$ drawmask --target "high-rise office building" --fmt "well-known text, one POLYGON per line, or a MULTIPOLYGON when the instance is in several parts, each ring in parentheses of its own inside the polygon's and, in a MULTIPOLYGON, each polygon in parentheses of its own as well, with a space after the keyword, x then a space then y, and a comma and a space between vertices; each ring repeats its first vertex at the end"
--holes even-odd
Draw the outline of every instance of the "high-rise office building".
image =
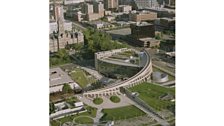
POLYGON ((93 7, 94 13, 104 13, 104 4, 101 2, 94 2, 93 7))
POLYGON ((113 9, 111 10, 116 9, 117 9, 119 4, 118 1, 119 0, 104 0, 104 5, 105 9, 109 10, 113 9))
POLYGON ((93 12, 93 5, 88 3, 85 3, 84 6, 83 10, 84 8, 84 13, 87 14, 92 14, 93 12))

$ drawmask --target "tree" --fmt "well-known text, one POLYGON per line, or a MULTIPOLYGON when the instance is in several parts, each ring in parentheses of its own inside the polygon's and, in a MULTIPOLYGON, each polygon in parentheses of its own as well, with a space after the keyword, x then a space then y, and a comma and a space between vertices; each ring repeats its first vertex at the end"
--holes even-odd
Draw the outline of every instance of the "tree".
POLYGON ((65 93, 69 93, 73 91, 70 85, 68 84, 64 84, 63 89, 62 87, 62 92, 65 93))
POLYGON ((55 107, 54 103, 50 103, 50 114, 55 112, 55 107))

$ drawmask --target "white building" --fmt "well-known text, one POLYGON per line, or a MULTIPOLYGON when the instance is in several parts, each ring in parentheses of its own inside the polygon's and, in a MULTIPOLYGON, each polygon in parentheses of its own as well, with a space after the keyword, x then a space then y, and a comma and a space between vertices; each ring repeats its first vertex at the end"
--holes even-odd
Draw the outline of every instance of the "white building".
POLYGON ((84 106, 83 102, 78 102, 74 103, 75 107, 80 107, 84 106))
POLYGON ((64 5, 72 4, 76 4, 86 1, 84 0, 64 0, 64 5))

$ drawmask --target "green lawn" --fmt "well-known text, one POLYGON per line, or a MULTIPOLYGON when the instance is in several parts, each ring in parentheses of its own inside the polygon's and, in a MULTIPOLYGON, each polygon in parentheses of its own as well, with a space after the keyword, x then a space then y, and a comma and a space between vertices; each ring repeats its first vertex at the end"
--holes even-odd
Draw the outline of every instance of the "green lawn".
POLYGON ((95 80, 93 77, 89 78, 88 79, 87 75, 84 70, 78 68, 74 68, 76 69, 70 74, 71 78, 75 81, 83 88, 85 87, 90 83, 94 82, 95 80))
POLYGON ((115 103, 119 103, 120 102, 120 98, 117 96, 112 96, 111 95, 110 100, 115 103))
POLYGON ((100 119, 101 121, 116 120, 126 119, 135 117, 145 115, 145 113, 136 107, 134 106, 125 106, 127 107, 123 107, 111 109, 103 109, 102 111, 104 114, 104 116, 100 119))
MULTIPOLYGON (((87 112, 82 113, 75 115, 67 116, 63 118, 56 120, 50 122, 52 126, 60 126, 60 121, 62 125, 64 123, 67 122, 72 122, 75 117, 84 116, 89 116, 94 118, 95 116, 96 118, 96 113, 97 109, 89 106, 84 107, 87 109, 87 112)), ((87 121, 89 121, 88 119, 87 121)))
POLYGON ((81 124, 93 124, 94 121, 92 121, 94 120, 88 117, 79 117, 75 119, 75 122, 81 124))
POLYGON ((175 103, 172 103, 174 102, 164 100, 160 100, 159 97, 167 94, 168 93, 174 96, 175 96, 175 88, 167 88, 152 84, 148 83, 144 83, 137 85, 128 89, 133 92, 138 92, 139 94, 139 96, 138 97, 144 101, 149 105, 155 109, 157 110, 166 109, 167 109, 167 107, 175 103))
POLYGON ((93 101, 94 104, 98 105, 103 103, 103 99, 101 98, 95 98, 93 101))

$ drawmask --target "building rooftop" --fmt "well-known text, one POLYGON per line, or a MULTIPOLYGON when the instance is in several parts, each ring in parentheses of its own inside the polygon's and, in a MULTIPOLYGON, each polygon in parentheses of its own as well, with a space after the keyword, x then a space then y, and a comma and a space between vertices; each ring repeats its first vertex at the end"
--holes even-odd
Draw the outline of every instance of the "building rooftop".
POLYGON ((54 68, 50 69, 49 73, 50 77, 50 87, 59 85, 67 83, 71 83, 74 82, 70 77, 69 75, 68 77, 68 74, 64 72, 61 68, 57 67, 58 68, 54 68))
POLYGON ((174 21, 175 19, 176 18, 172 18, 171 18, 164 17, 159 19, 162 19, 170 21, 174 21))
POLYGON ((136 26, 144 26, 153 25, 153 24, 145 22, 138 22, 137 21, 136 26))
POLYGON ((138 40, 143 41, 147 41, 154 42, 158 42, 160 41, 154 38, 148 37, 145 38, 141 38, 138 40))

